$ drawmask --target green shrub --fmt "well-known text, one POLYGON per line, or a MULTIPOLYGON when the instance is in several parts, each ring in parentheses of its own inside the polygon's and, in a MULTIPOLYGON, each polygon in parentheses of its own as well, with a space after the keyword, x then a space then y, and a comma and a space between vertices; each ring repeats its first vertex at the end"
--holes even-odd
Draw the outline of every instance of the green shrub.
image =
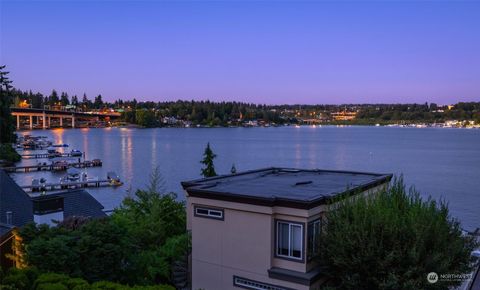
POLYGON ((324 267, 323 271, 330 279, 332 289, 447 289, 460 283, 453 281, 440 281, 431 285, 426 279, 427 273, 434 272, 441 274, 451 273, 455 274, 468 273, 471 269, 471 252, 476 246, 474 238, 463 235, 459 222, 450 217, 447 205, 443 202, 438 203, 430 199, 423 201, 418 193, 413 189, 407 191, 401 178, 394 182, 389 188, 375 195, 348 199, 332 204, 327 214, 320 239, 320 250, 319 263, 324 267))
POLYGON ((10 269, 2 280, 2 285, 9 286, 13 288, 14 289, 30 289, 32 284, 25 272, 22 271, 14 268, 13 268, 11 269, 10 269))
POLYGON ((100 281, 92 284, 92 289, 98 290, 96 289, 109 290, 120 290, 129 289, 129 287, 120 284, 107 281, 100 281))
POLYGON ((43 285, 59 284, 63 285, 66 289, 68 289, 66 285, 65 286, 66 281, 70 279, 68 276, 62 274, 52 273, 45 273, 38 276, 38 277, 34 284, 34 289, 38 290, 41 289, 48 289, 43 285))
POLYGON ((68 290, 68 288, 64 285, 60 283, 44 283, 46 284, 42 284, 37 287, 36 290, 68 290))
POLYGON ((11 144, 0 144, 0 160, 4 160, 12 163, 17 162, 21 160, 21 157, 12 146, 11 144))
POLYGON ((62 283, 66 286, 67 286, 68 289, 78 289, 76 290, 83 289, 82 287, 88 287, 84 289, 91 289, 89 288, 89 283, 85 280, 81 278, 70 278, 62 283))

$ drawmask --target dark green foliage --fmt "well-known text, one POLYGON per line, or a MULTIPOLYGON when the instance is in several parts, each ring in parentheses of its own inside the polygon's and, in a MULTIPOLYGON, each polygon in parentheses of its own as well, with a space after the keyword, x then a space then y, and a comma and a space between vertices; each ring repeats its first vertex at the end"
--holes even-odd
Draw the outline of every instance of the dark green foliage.
POLYGON ((426 278, 428 272, 435 272, 439 274, 455 273, 453 274, 466 273, 470 270, 471 252, 475 246, 474 238, 463 236, 459 223, 451 218, 446 204, 442 202, 438 203, 430 199, 423 201, 415 190, 407 191, 401 179, 394 182, 388 189, 368 198, 361 197, 345 200, 333 205, 327 215, 320 240, 321 254, 318 261, 325 267, 324 271, 332 280, 332 289, 446 289, 459 283, 441 281, 431 285, 426 278))
POLYGON ((158 126, 158 122, 155 115, 155 112, 154 112, 150 110, 137 110, 136 113, 135 117, 136 123, 137 124, 141 126, 149 128, 158 126))
POLYGON ((95 97, 94 102, 94 107, 99 109, 103 107, 104 103, 102 99, 102 96, 101 95, 97 95, 99 96, 95 97))
POLYGON ((34 283, 38 276, 39 272, 35 267, 28 267, 30 268, 21 269, 11 268, 2 276, 0 272, 0 289, 32 289, 34 283))
POLYGON ((80 227, 76 230, 70 230, 58 227, 52 228, 48 228, 41 226, 34 228, 27 226, 21 231, 27 245, 26 247, 27 261, 29 264, 34 265, 42 272, 60 272, 70 275, 83 277, 89 281, 110 280, 117 280, 122 278, 122 261, 126 247, 125 243, 123 229, 113 223, 108 219, 102 219, 100 220, 93 220, 80 227))
POLYGON ((201 162, 205 167, 201 170, 201 174, 205 177, 210 177, 217 176, 217 174, 215 170, 213 161, 216 157, 216 156, 211 149, 209 144, 208 142, 203 155, 204 156, 203 160, 201 162))
MULTIPOLYGON (((160 194, 161 179, 157 171, 152 175, 152 183, 147 190, 138 190, 133 197, 126 198, 121 206, 108 218, 93 220, 75 218, 64 222, 55 227, 29 224, 23 227, 21 232, 25 245, 26 258, 28 263, 35 266, 42 272, 56 272, 75 277, 80 277, 90 282, 105 280, 129 284, 146 285, 162 283, 169 283, 172 275, 172 264, 186 255, 189 250, 189 237, 186 231, 186 216, 184 203, 176 201, 176 195, 172 193, 166 194, 160 194)), ((48 281, 48 283, 60 283, 57 281, 48 281)))
POLYGON ((17 268, 12 268, 7 271, 5 277, 0 277, 0 285, 5 285, 10 287, 13 289, 30 289, 32 286, 35 279, 35 276, 32 280, 31 278, 26 271, 15 269, 17 268))
POLYGON ((21 157, 17 152, 12 146, 11 144, 0 144, 0 160, 3 160, 8 162, 11 163, 17 162, 21 160, 21 157))
POLYGON ((102 289, 121 290, 173 290, 176 288, 166 285, 142 286, 129 286, 107 281, 100 281, 90 284, 85 280, 81 278, 73 278, 63 274, 53 273, 46 273, 38 275, 35 269, 27 268, 22 270, 16 269, 10 270, 5 277, 0 277, 0 289, 5 290, 85 290, 98 290, 102 289), (32 276, 32 270, 36 274, 32 276))
POLYGON ((151 176, 151 185, 145 190, 137 190, 134 197, 125 199, 121 207, 112 214, 112 220, 126 230, 126 234, 129 238, 129 246, 131 250, 128 257, 130 263, 126 274, 129 281, 139 284, 162 283, 170 282, 172 263, 187 253, 189 248, 189 237, 186 233, 186 221, 185 204, 176 200, 177 196, 173 193, 161 194, 163 183, 157 168, 151 176))
MULTIPOLYGON (((14 121, 11 115, 10 108, 12 104, 13 98, 11 92, 12 87, 11 82, 7 76, 9 72, 5 71, 5 66, 0 66, 0 143, 14 143, 16 139, 16 135, 14 133, 15 128, 14 121)), ((1 155, 0 159, 2 159, 1 155)))
POLYGON ((47 104, 51 106, 56 105, 60 102, 60 99, 56 90, 52 90, 52 92, 49 97, 48 95, 47 102, 47 104))

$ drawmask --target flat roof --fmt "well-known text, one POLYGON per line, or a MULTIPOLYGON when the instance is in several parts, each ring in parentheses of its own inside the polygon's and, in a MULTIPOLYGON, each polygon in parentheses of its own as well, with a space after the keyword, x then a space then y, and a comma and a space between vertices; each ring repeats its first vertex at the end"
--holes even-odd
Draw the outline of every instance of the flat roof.
POLYGON ((190 196, 262 205, 272 206, 277 205, 298 208, 311 208, 324 203, 333 197, 344 194, 354 194, 387 182, 392 178, 392 174, 385 174, 345 171, 311 169, 277 168, 273 167, 214 177, 182 182, 182 186, 190 196))

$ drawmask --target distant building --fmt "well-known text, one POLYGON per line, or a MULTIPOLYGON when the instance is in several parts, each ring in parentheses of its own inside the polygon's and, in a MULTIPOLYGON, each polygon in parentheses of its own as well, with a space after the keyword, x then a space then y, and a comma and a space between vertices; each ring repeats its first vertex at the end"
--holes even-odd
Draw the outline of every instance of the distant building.
POLYGON ((192 273, 192 289, 224 290, 229 289, 258 289, 285 290, 289 289, 304 290, 319 289, 325 279, 313 258, 318 252, 317 243, 328 201, 333 197, 357 194, 368 194, 384 188, 392 175, 340 171, 306 170, 279 168, 263 169, 181 183, 187 194, 187 228, 191 231, 192 239, 191 267, 192 273))
POLYGON ((331 113, 332 118, 337 121, 344 121, 353 120, 356 118, 357 112, 349 112, 344 111, 340 112, 335 112, 331 113))

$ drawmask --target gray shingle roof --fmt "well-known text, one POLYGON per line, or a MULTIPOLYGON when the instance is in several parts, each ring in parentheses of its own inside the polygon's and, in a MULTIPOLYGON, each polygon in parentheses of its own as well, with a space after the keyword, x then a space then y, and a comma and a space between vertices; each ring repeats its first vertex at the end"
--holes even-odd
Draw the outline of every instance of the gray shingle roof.
POLYGON ((84 190, 74 190, 72 191, 68 191, 40 196, 32 198, 32 200, 40 200, 48 198, 57 197, 63 197, 64 201, 64 218, 72 216, 79 216, 96 218, 105 217, 106 215, 103 211, 104 207, 92 196, 88 192, 84 190))
POLYGON ((32 202, 30 198, 16 183, 6 172, 0 169, 0 223, 7 224, 7 212, 12 211, 12 224, 16 226, 22 226, 25 224, 33 221, 33 209, 32 202))
POLYGON ((0 236, 9 231, 10 227, 7 223, 7 212, 12 212, 12 225, 19 227, 34 221, 33 208, 33 200, 39 200, 46 199, 57 196, 63 198, 64 202, 64 218, 72 216, 80 216, 96 218, 107 216, 103 211, 104 207, 92 196, 86 190, 78 190, 68 191, 41 196, 31 197, 21 189, 13 179, 4 171, 0 169, 0 236))

